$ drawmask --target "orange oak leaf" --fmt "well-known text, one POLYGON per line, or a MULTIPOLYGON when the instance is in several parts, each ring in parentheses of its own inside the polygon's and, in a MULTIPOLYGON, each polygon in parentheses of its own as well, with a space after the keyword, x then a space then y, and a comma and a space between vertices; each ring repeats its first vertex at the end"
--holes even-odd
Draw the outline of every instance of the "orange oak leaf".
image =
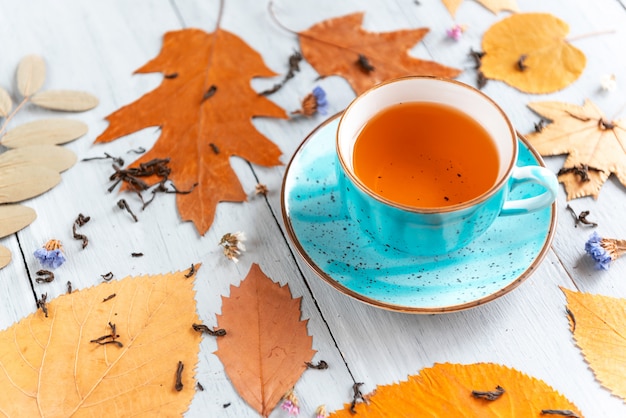
POLYGON ((263 273, 257 264, 253 264, 247 276, 239 287, 231 286, 230 298, 223 297, 222 314, 218 316, 218 326, 226 330, 228 334, 217 340, 218 349, 216 353, 222 362, 232 383, 240 395, 247 403, 264 417, 268 416, 286 392, 293 387, 306 368, 305 362, 310 362, 315 352, 312 348, 312 337, 307 334, 307 320, 300 320, 300 310, 301 298, 293 299, 288 287, 275 283, 263 273))
MULTIPOLYGON (((496 14, 501 11, 506 11, 519 12, 519 9, 516 0, 478 0, 476 1, 493 13, 496 14)), ((442 0, 449 13, 454 17, 458 8, 464 0, 442 0)))
POLYGON ((527 105, 541 116, 553 122, 536 132, 530 133, 526 137, 542 156, 569 154, 559 175, 559 180, 566 188, 568 200, 586 196, 598 197, 601 188, 611 174, 615 174, 620 182, 626 186, 626 120, 609 121, 593 102, 586 100, 582 106, 559 102, 532 102, 527 105))
POLYGON ((569 318, 571 322, 575 339, 597 380, 614 394, 626 400, 626 381, 624 377, 626 373, 626 299, 622 299, 573 291, 561 288, 567 299, 567 307, 571 314, 569 318))
POLYGON ((491 363, 481 363, 465 365, 445 363, 424 369, 417 375, 409 376, 407 381, 394 384, 377 387, 373 394, 364 396, 366 402, 357 403, 354 407, 356 414, 351 413, 349 406, 330 415, 331 418, 354 417, 364 418, 407 417, 420 417, 424 416, 437 417, 539 417, 544 409, 570 411, 578 417, 583 417, 575 405, 544 382, 511 368, 491 363))
POLYGON ((399 30, 393 32, 375 33, 364 30, 361 26, 364 13, 356 13, 320 22, 298 34, 303 55, 322 77, 337 75, 344 77, 358 95, 378 83, 393 78, 410 75, 432 75, 453 78, 460 74, 461 70, 445 66, 432 61, 423 60, 409 56, 409 50, 427 34, 428 28, 399 30))
POLYGON ((200 337, 190 325, 198 321, 195 306, 193 280, 185 278, 184 272, 165 275, 130 277, 61 296, 43 305, 41 309, 0 333, 0 411, 7 416, 42 417, 96 416, 104 417, 145 415, 179 416, 186 410, 195 393, 194 370, 198 360, 200 337), (175 390, 177 362, 183 361, 182 391, 175 390))
POLYGON ((264 63, 261 56, 237 36, 220 29, 210 34, 193 28, 165 33, 161 53, 135 72, 140 73, 161 72, 165 76, 160 86, 129 105, 123 107, 108 116, 109 126, 95 141, 99 143, 108 142, 147 127, 160 126, 161 134, 154 147, 131 165, 135 167, 154 159, 170 158, 170 179, 178 190, 192 192, 176 195, 178 211, 183 221, 192 221, 202 236, 209 229, 213 221, 217 204, 222 201, 242 202, 246 200, 246 194, 230 165, 229 157, 238 156, 252 163, 267 166, 278 165, 281 150, 257 130, 252 123, 252 117, 261 116, 287 118, 285 111, 252 89, 250 82, 253 77, 275 75, 264 63))
POLYGON ((582 73, 586 64, 586 58, 583 52, 571 45, 565 38, 569 31, 567 23, 548 13, 523 13, 512 15, 492 25, 484 34, 482 44, 484 55, 481 60, 480 68, 485 78, 500 80, 524 92, 536 94, 551 93, 562 89, 574 82, 582 73))

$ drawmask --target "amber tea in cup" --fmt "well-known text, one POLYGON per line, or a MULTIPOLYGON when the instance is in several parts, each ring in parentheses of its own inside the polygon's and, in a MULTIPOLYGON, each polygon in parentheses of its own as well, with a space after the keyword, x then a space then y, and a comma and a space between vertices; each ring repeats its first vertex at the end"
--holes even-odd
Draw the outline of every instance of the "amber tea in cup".
POLYGON ((497 148, 487 131, 480 124, 463 112, 447 105, 437 103, 416 101, 399 103, 383 110, 365 124, 357 136, 353 155, 354 173, 373 192, 393 202, 417 208, 441 207, 459 204, 477 197, 489 190, 496 182, 499 170, 499 160, 497 148))

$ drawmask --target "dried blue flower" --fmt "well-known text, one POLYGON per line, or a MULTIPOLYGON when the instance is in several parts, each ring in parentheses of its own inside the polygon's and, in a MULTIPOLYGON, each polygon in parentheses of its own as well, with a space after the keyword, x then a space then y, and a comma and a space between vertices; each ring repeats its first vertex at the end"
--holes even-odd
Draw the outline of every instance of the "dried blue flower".
POLYGON ((589 238, 585 244, 585 251, 592 257, 595 262, 595 266, 597 269, 608 270, 612 261, 616 260, 619 257, 626 251, 626 240, 621 240, 609 238, 602 238, 595 231, 589 238))
POLYGON ((63 247, 60 241, 52 239, 48 241, 43 247, 38 249, 34 252, 34 256, 39 260, 43 267, 54 269, 60 267, 66 260, 63 251, 63 247))
POLYGON ((302 108, 291 113, 295 114, 299 114, 310 117, 317 113, 324 115, 326 115, 328 111, 328 103, 326 97, 326 93, 320 86, 316 86, 311 93, 310 93, 303 99, 302 104, 302 108))

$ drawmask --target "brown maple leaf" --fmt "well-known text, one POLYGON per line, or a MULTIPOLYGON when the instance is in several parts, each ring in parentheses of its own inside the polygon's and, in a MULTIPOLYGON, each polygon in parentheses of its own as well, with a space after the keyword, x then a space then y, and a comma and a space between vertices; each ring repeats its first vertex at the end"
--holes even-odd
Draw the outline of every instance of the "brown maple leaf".
POLYGON ((0 333, 0 409, 5 416, 44 417, 97 416, 101 417, 130 416, 179 416, 186 411, 195 393, 194 370, 197 362, 201 336, 190 325, 198 321, 192 279, 186 278, 184 271, 172 274, 125 278, 61 296, 44 305, 46 314, 41 309, 0 333), (184 372, 181 377, 182 391, 175 389, 175 376, 179 360, 184 364, 184 372))
POLYGON ((246 201, 246 194, 230 165, 229 157, 238 156, 252 163, 267 166, 278 165, 281 152, 277 146, 255 129, 251 117, 260 116, 287 118, 285 111, 252 89, 249 81, 254 77, 276 75, 264 63, 261 56, 238 37, 220 28, 210 34, 197 29, 186 29, 165 33, 161 53, 135 72, 140 73, 161 72, 165 76, 160 86, 129 105, 125 106, 108 116, 109 126, 95 141, 99 143, 108 142, 150 126, 160 126, 161 134, 154 147, 130 166, 135 167, 154 159, 170 158, 170 179, 178 190, 193 190, 186 194, 177 194, 177 205, 182 220, 193 222, 200 234, 204 234, 212 224, 217 204, 222 201, 246 201))
POLYGON ((431 61, 423 60, 409 56, 409 50, 429 32, 427 28, 400 30, 392 32, 376 33, 364 30, 361 26, 364 13, 355 13, 320 22, 306 30, 298 33, 303 56, 316 70, 323 77, 337 75, 344 77, 358 94, 385 80, 410 75, 433 75, 450 78, 456 77, 462 71, 431 61))
POLYGON ((568 200, 586 196, 598 197, 601 187, 611 174, 615 174, 620 182, 626 186, 626 120, 609 121, 597 106, 587 99, 582 106, 559 102, 535 102, 527 104, 531 109, 552 122, 539 131, 526 135, 529 141, 541 155, 548 156, 552 155, 569 154, 559 174, 559 180, 566 188, 568 200))
POLYGON ((300 320, 300 310, 301 298, 293 299, 288 287, 275 283, 262 272, 258 265, 253 264, 246 278, 239 287, 231 286, 230 298, 223 297, 222 314, 218 316, 218 326, 228 331, 225 336, 217 340, 218 349, 216 353, 224 365, 225 370, 236 389, 245 401, 264 417, 268 416, 286 392, 293 387, 311 360, 315 352, 311 347, 313 338, 308 335, 306 327, 308 320, 300 320))

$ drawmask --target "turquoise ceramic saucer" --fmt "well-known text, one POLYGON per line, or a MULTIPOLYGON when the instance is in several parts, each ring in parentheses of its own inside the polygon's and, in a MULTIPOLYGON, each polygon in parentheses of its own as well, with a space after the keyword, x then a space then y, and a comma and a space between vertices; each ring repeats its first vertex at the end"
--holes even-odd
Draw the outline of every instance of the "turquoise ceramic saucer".
MULTIPOLYGON (((467 247, 444 256, 430 257, 412 256, 378 244, 362 232, 349 217, 340 202, 335 171, 335 134, 339 119, 337 114, 312 132, 304 141, 293 157, 287 168, 282 188, 282 208, 285 224, 293 244, 302 257, 321 278, 339 291, 371 305, 391 310, 416 313, 434 313, 455 311, 472 307, 488 302, 514 289, 534 271, 549 249, 556 223, 555 204, 537 213, 498 218, 488 231, 467 247)), ((539 155, 521 138, 518 165, 544 164, 539 155)), ((541 187, 526 183, 512 191, 513 197, 522 197, 538 194, 541 187)))

